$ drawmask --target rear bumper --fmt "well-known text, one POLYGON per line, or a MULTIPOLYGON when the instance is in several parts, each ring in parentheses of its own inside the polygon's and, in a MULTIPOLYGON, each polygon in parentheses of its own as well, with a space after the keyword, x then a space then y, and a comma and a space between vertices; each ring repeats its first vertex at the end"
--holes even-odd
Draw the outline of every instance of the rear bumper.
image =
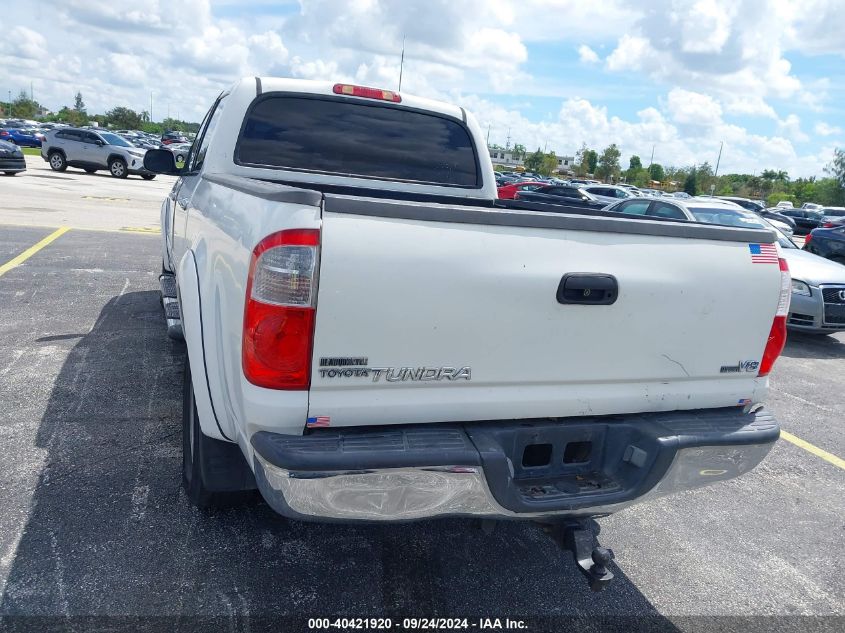
POLYGON ((0 172, 21 172, 26 170, 26 165, 24 157, 0 157, 0 172))
POLYGON ((638 415, 550 420, 508 421, 389 428, 381 427, 320 430, 301 437, 259 432, 252 436, 256 481, 263 496, 276 511, 290 518, 329 521, 404 521, 447 516, 475 516, 495 518, 531 518, 592 516, 611 513, 642 499, 694 488, 735 477, 754 468, 767 454, 779 436, 778 423, 763 409, 746 414, 739 408, 638 415))

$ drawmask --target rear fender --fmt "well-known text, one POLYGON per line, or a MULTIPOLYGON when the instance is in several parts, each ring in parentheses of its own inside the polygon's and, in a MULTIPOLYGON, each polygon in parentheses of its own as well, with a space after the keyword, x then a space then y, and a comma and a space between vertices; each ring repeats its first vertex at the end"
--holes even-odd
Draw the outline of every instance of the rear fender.
POLYGON ((193 252, 189 249, 179 263, 177 276, 179 299, 184 337, 187 349, 201 430, 207 436, 218 439, 232 441, 234 436, 221 427, 210 392, 207 375, 203 335, 202 310, 202 298, 199 293, 197 267, 193 252))

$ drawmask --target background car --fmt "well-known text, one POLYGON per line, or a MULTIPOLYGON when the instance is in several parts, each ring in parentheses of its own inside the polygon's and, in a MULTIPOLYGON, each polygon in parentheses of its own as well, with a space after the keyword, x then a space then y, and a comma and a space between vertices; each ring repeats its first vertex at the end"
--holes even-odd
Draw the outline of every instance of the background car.
POLYGON ((807 235, 803 249, 809 252, 832 260, 840 264, 845 264, 845 226, 838 226, 834 228, 817 228, 807 235))
POLYGON ((801 209, 805 210, 816 211, 822 208, 822 205, 814 203, 806 202, 801 205, 801 209))
POLYGON ((8 176, 17 174, 26 170, 25 158, 21 149, 16 145, 6 141, 0 140, 0 171, 8 176))
POLYGON ((188 143, 189 141, 182 133, 176 132, 169 132, 164 134, 161 138, 161 143, 164 145, 169 145, 173 143, 188 143))
POLYGON ((650 196, 648 197, 639 197, 621 201, 615 203, 605 207, 605 211, 616 213, 621 213, 632 215, 653 217, 659 219, 693 220, 693 216, 681 205, 671 203, 667 201, 657 200, 650 196))
POLYGON ((821 226, 822 215, 819 211, 800 209, 781 209, 779 214, 791 219, 795 224, 794 232, 799 235, 804 235, 821 226))
POLYGON ((822 215, 820 222, 821 226, 829 222, 837 222, 845 218, 845 207, 823 207, 817 211, 822 215))
POLYGON ((595 197, 595 199, 603 202, 607 205, 622 199, 627 199, 635 196, 630 191, 623 187, 612 185, 586 185, 582 184, 577 186, 595 197))
POLYGON ((784 224, 790 227, 790 234, 794 233, 796 228, 796 221, 784 213, 787 209, 774 207, 772 208, 766 208, 762 202, 746 198, 731 196, 719 196, 718 199, 729 201, 766 219, 777 223, 784 224))
POLYGON ((89 174, 106 168, 114 178, 125 178, 131 174, 136 174, 147 180, 152 180, 156 175, 144 169, 143 162, 146 151, 134 146, 119 135, 103 131, 95 131, 79 128, 67 128, 50 132, 41 150, 41 157, 49 163, 53 171, 64 171, 69 166, 83 169, 89 174))
POLYGON ((175 162, 177 163, 177 167, 183 165, 189 154, 191 147, 191 143, 174 143, 163 147, 165 147, 173 153, 175 162))
POLYGON ((41 147, 42 143, 42 139, 33 132, 25 131, 19 128, 2 128, 0 131, 0 139, 24 147, 41 147))
POLYGON ((828 334, 845 330, 845 266, 807 251, 801 250, 790 240, 782 236, 778 239, 781 249, 781 255, 787 262, 792 281, 792 295, 786 325, 791 329, 816 334, 828 334))
POLYGON ((778 231, 791 237, 791 229, 786 225, 766 220, 732 202, 708 196, 702 196, 685 199, 655 199, 644 198, 625 201, 609 206, 604 210, 621 213, 652 216, 656 218, 673 219, 684 219, 713 224, 741 227, 765 228, 778 231))
POLYGON ((600 209, 606 206, 605 202, 598 200, 591 194, 578 187, 558 185, 545 185, 532 191, 523 190, 516 193, 515 199, 532 202, 583 207, 595 209, 600 209))
POLYGON ((536 190, 544 186, 544 184, 536 181, 526 181, 522 182, 505 184, 497 188, 499 199, 514 199, 516 194, 521 191, 531 191, 536 190))

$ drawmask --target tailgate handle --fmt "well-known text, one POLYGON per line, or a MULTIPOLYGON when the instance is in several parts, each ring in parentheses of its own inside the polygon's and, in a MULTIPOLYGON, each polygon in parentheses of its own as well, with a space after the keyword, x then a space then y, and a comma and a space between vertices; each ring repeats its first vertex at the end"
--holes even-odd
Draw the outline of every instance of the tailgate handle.
POLYGON ((605 305, 613 304, 618 296, 618 284, 616 278, 612 275, 600 273, 567 273, 562 278, 558 287, 556 297, 558 302, 562 304, 605 305))

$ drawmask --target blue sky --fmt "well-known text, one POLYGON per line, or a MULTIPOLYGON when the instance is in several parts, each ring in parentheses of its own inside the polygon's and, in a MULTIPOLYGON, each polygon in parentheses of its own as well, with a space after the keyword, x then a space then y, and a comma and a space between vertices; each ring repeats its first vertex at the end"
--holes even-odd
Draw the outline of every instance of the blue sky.
POLYGON ((33 87, 37 99, 54 110, 70 103, 80 89, 91 112, 120 105, 147 110, 152 92, 156 120, 167 113, 198 121, 217 92, 241 76, 256 74, 349 81, 395 89, 403 37, 406 48, 403 91, 461 103, 491 130, 491 141, 544 147, 570 156, 584 143, 599 150, 613 142, 621 147, 624 162, 634 153, 647 160, 653 145, 657 162, 679 166, 714 159, 723 141, 722 171, 756 172, 768 168, 785 169, 793 176, 821 175, 835 148, 845 146, 845 39, 841 30, 845 0, 654 0, 638 4, 613 0, 593 4, 579 0, 182 0, 173 3, 166 0, 20 0, 4 9, 5 36, 0 44, 0 95, 33 87))

